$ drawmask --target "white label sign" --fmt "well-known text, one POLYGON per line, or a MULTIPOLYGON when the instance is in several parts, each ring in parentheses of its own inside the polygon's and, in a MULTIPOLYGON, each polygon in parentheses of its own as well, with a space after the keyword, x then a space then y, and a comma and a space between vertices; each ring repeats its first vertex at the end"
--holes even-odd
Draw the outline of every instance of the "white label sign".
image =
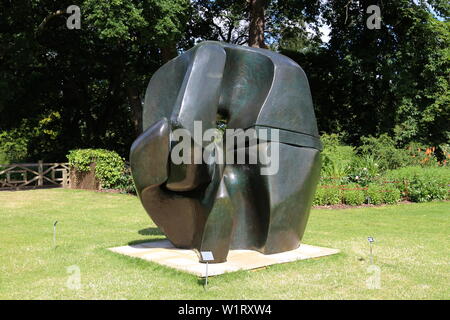
POLYGON ((213 253, 210 251, 203 251, 201 252, 202 260, 207 261, 212 261, 214 260, 213 253))

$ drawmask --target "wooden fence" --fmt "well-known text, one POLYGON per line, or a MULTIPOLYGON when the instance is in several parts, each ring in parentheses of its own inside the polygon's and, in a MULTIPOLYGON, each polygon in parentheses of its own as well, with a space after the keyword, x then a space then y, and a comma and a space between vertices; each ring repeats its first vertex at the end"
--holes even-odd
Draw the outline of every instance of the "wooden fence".
POLYGON ((4 165, 0 165, 0 190, 18 190, 35 188, 54 187, 68 187, 70 182, 69 177, 69 167, 68 163, 44 163, 40 161, 37 163, 28 163, 4 165))

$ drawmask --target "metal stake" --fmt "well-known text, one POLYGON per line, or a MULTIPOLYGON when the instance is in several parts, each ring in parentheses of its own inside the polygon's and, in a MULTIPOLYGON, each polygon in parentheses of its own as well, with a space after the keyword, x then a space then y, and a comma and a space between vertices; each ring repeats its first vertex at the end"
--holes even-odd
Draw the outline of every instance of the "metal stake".
POLYGON ((58 222, 59 221, 55 221, 53 225, 53 247, 56 248, 56 226, 58 222))
POLYGON ((208 262, 206 262, 206 272, 205 285, 205 289, 208 284, 208 262))

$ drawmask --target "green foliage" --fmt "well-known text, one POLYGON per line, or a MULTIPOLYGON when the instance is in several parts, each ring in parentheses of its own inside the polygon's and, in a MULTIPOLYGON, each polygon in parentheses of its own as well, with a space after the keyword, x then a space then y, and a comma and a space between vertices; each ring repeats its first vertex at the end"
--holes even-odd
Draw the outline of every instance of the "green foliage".
POLYGON ((377 138, 369 136, 361 138, 362 145, 358 148, 359 154, 355 155, 354 150, 350 147, 343 145, 341 135, 334 134, 330 135, 324 134, 322 140, 324 145, 322 175, 323 186, 319 187, 314 201, 314 205, 328 205, 339 204, 342 199, 345 203, 357 205, 361 203, 361 192, 345 190, 340 192, 335 184, 346 184, 350 182, 355 186, 368 188, 364 196, 370 204, 395 204, 403 197, 418 202, 447 199, 449 194, 450 186, 450 168, 446 165, 450 156, 445 144, 438 149, 434 147, 426 147, 422 144, 415 142, 410 142, 406 148, 397 148, 394 139, 384 134, 377 138), (440 150, 443 160, 438 162, 436 154, 440 150), (415 164, 417 167, 408 167, 415 164), (390 170, 393 168, 401 169, 390 170))
POLYGON ((121 41, 131 40, 132 30, 139 30, 148 26, 148 24, 142 16, 142 8, 131 1, 125 0, 101 1, 89 0, 85 0, 83 8, 87 15, 86 16, 85 23, 87 23, 98 30, 98 35, 100 39, 113 39, 121 41))
POLYGON ((360 188, 362 187, 357 184, 348 184, 343 191, 343 201, 345 204, 355 206, 364 204, 366 199, 364 191, 360 188))
POLYGON ((30 138, 29 132, 27 132, 26 128, 23 124, 21 127, 7 131, 0 131, 0 164, 5 164, 22 162, 28 158, 28 146, 30 138))
POLYGON ((393 171, 387 172, 384 178, 389 181, 399 182, 395 184, 402 195, 415 202, 423 202, 437 200, 444 200, 449 198, 450 182, 450 168, 446 167, 429 168, 417 167, 406 167, 393 171))
POLYGON ((324 146, 324 149, 322 153, 322 167, 321 176, 326 179, 327 178, 333 178, 337 182, 345 179, 349 171, 352 160, 355 155, 354 149, 350 146, 346 146, 342 144, 342 137, 336 134, 325 134, 321 136, 321 140, 324 146))
POLYGON ((444 166, 450 166, 450 144, 441 144, 439 147, 439 148, 441 152, 441 161, 438 161, 438 164, 444 166))
POLYGON ((417 176, 412 182, 409 186, 408 191, 408 196, 411 201, 418 202, 426 202, 436 200, 444 200, 448 198, 448 187, 443 184, 438 184, 429 177, 421 176, 417 176))
POLYGON ((324 196, 325 190, 322 186, 318 186, 316 190, 313 202, 313 206, 320 206, 324 204, 324 196))
POLYGON ((123 183, 123 176, 125 169, 125 164, 123 159, 115 152, 102 149, 78 149, 76 150, 71 150, 67 156, 70 166, 71 166, 82 172, 86 172, 90 170, 90 165, 95 162, 95 176, 100 181, 102 188, 109 189, 115 188, 119 183, 123 183))
POLYGON ((0 37, 1 56, 0 71, 0 131, 18 128, 23 119, 29 119, 30 128, 43 128, 30 142, 28 148, 31 160, 62 161, 69 150, 82 147, 101 148, 116 151, 123 156, 128 153, 130 145, 142 129, 140 121, 143 96, 150 77, 164 63, 175 56, 183 38, 188 37, 187 32, 191 10, 190 0, 120 0, 104 1, 80 0, 75 2, 67 1, 34 0, 17 2, 7 1, 2 3, 0 15, 1 32, 0 37), (81 30, 69 30, 66 26, 67 14, 61 14, 72 3, 81 7, 81 30), (45 120, 39 125, 39 119, 45 120))
POLYGON ((434 147, 428 148, 422 144, 415 142, 410 142, 406 148, 406 150, 410 158, 410 166, 433 166, 435 167, 439 165, 439 162, 436 156, 436 148, 434 147))
POLYGON ((394 204, 398 203, 401 199, 401 194, 400 190, 393 185, 391 184, 386 184, 383 188, 383 203, 390 204, 394 204))
POLYGON ((382 171, 399 168, 406 164, 410 163, 411 159, 406 151, 406 150, 396 148, 396 145, 394 140, 386 134, 383 134, 378 137, 361 137, 361 145, 358 149, 358 152, 362 155, 366 157, 373 157, 375 163, 378 164, 379 169, 382 171))
POLYGON ((439 21, 435 16, 437 8, 436 1, 418 1, 404 0, 369 3, 380 5, 382 14, 382 25, 380 30, 371 30, 366 27, 368 1, 335 0, 323 2, 321 9, 321 19, 331 30, 329 43, 309 50, 300 49, 295 52, 284 52, 300 64, 305 70, 311 86, 320 131, 345 133, 347 142, 358 146, 360 137, 387 133, 393 135, 400 146, 404 146, 413 140, 436 146, 450 141, 448 121, 450 117, 450 52, 450 24, 448 20, 439 21))
POLYGON ((99 38, 103 40, 108 40, 121 43, 126 41, 134 43, 144 39, 149 42, 165 40, 168 45, 180 39, 183 35, 187 20, 187 14, 189 7, 189 0, 155 0, 137 1, 123 0, 105 1, 85 0, 83 6, 87 15, 85 20, 88 25, 97 29, 99 38), (137 33, 141 35, 141 39, 136 37, 137 33))
POLYGON ((338 186, 318 186, 313 203, 313 205, 319 206, 328 205, 337 205, 342 203, 342 192, 339 188, 338 186))
MULTIPOLYGON (((109 1, 79 0, 74 3, 67 1, 34 0, 30 1, 6 1, 2 6, 0 21, 2 31, 0 35, 1 58, 0 71, 0 132, 18 129, 24 119, 28 119, 32 135, 28 142, 13 141, 22 146, 27 145, 27 158, 62 161, 68 150, 86 146, 114 150, 123 155, 128 154, 129 146, 141 130, 140 121, 141 103, 149 78, 164 63, 201 40, 218 40, 241 44, 248 42, 248 1, 216 0, 115 0, 109 1), (55 14, 75 3, 82 8, 82 30, 68 30, 65 24, 67 15, 55 14)), ((428 146, 448 145, 450 141, 448 121, 450 117, 450 25, 448 19, 448 0, 417 1, 405 0, 378 2, 382 6, 383 20, 381 30, 369 30, 366 25, 368 2, 343 0, 327 1, 312 1, 284 0, 266 2, 266 34, 270 47, 290 56, 302 66, 309 77, 320 131, 344 133, 346 142, 358 147, 360 137, 380 136, 379 141, 365 140, 368 152, 380 166, 380 172, 418 163, 408 159, 407 151, 392 146, 406 147, 413 140, 428 146), (325 44, 320 41, 320 30, 324 23, 331 28, 330 41, 325 44), (383 138, 382 133, 389 133, 393 139, 383 138)), ((353 152, 350 147, 342 146, 342 136, 325 138, 323 176, 338 177, 344 184, 348 175, 352 181, 366 173, 360 170, 369 166, 349 167, 352 157, 339 155, 353 152)), ((23 158, 24 147, 10 147, 1 157, 23 158)), ((435 158, 430 158, 425 164, 435 166, 435 158)), ((372 182, 370 174, 363 183, 372 182)))
POLYGON ((117 182, 115 186, 115 188, 121 190, 122 193, 135 194, 137 193, 135 187, 134 182, 132 178, 131 171, 127 168, 122 174, 117 182))
POLYGON ((355 156, 350 166, 349 180, 362 186, 366 186, 374 181, 379 178, 380 174, 380 169, 378 163, 372 155, 368 154, 361 156, 355 156))
POLYGON ((382 186, 375 184, 370 184, 367 189, 366 191, 366 195, 368 203, 371 204, 378 205, 383 203, 384 197, 384 190, 382 186))

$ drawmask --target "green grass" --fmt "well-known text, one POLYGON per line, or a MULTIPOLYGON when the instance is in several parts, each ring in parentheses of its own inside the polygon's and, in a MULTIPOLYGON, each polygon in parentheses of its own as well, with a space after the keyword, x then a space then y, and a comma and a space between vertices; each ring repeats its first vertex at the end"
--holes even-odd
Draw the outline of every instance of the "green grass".
POLYGON ((204 290, 202 283, 197 277, 141 260, 109 252, 107 248, 138 241, 164 238, 145 213, 136 197, 125 195, 101 193, 77 190, 52 189, 18 192, 0 192, 0 298, 5 299, 448 299, 450 295, 450 202, 441 202, 356 209, 328 210, 313 210, 304 239, 305 243, 341 249, 339 255, 278 265, 255 271, 243 271, 210 278, 208 289, 204 290), (381 289, 367 289, 366 280, 372 275, 367 271, 370 264, 367 236, 375 237, 374 262, 381 270, 381 289), (71 290, 65 285, 70 275, 66 268, 76 264, 81 270, 81 290, 71 290), (55 220, 59 221, 57 228, 57 249, 52 248, 52 225, 55 220))

